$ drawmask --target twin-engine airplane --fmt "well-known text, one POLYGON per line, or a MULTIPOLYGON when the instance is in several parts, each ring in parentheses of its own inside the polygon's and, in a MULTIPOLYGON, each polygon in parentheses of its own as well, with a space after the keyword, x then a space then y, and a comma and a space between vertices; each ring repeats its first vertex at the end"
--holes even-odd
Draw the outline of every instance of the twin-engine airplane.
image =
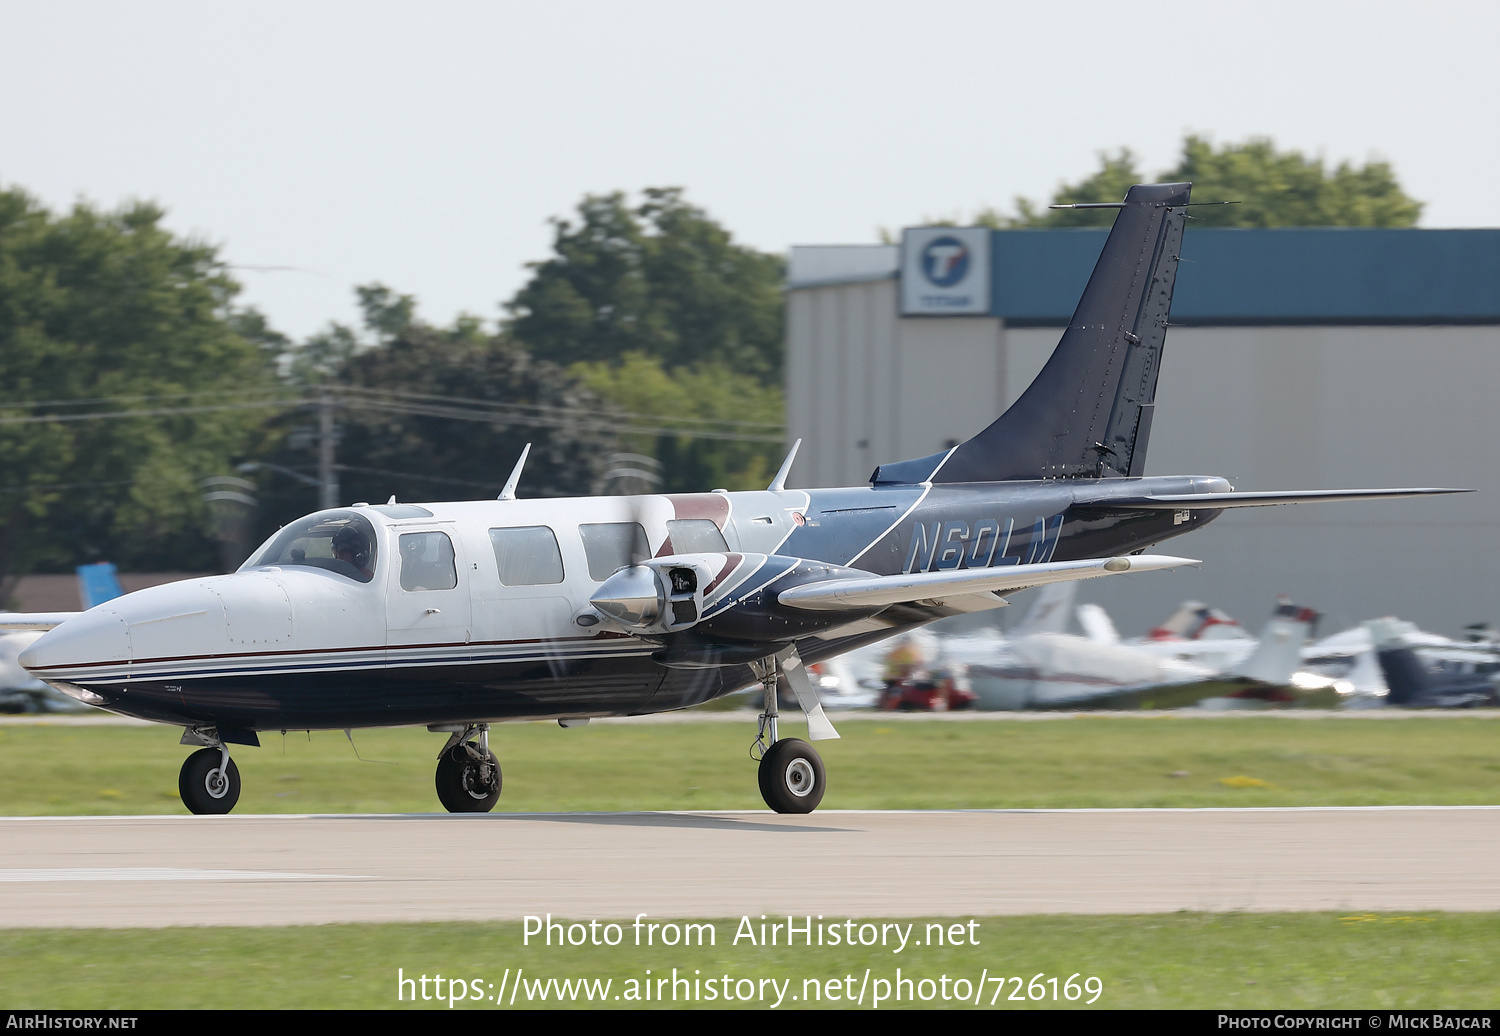
POLYGON ((241 787, 228 745, 258 745, 257 731, 420 724, 448 736, 437 765, 437 795, 450 812, 488 812, 501 792, 501 769, 487 742, 490 723, 553 717, 566 727, 595 717, 655 713, 693 706, 758 682, 765 692, 757 739, 760 791, 778 812, 810 813, 825 795, 824 764, 809 744, 779 735, 776 687, 784 680, 806 714, 811 739, 837 738, 805 673, 807 664, 949 615, 1004 606, 1006 595, 1037 585, 1193 564, 1188 559, 1142 554, 1150 545, 1195 529, 1232 507, 1452 492, 1439 489, 1238 493, 1223 477, 1143 477, 1157 381, 1191 184, 1131 187, 1068 329, 1042 372, 1013 406, 974 438, 942 453, 877 467, 868 486, 804 491, 784 488, 796 447, 766 491, 562 500, 515 498, 524 452, 499 500, 483 502, 366 505, 322 511, 282 528, 235 573, 146 589, 73 615, 0 616, 0 628, 49 629, 19 660, 54 688, 112 712, 184 726, 183 744, 204 746, 181 767, 181 799, 194 813, 227 813, 241 787))

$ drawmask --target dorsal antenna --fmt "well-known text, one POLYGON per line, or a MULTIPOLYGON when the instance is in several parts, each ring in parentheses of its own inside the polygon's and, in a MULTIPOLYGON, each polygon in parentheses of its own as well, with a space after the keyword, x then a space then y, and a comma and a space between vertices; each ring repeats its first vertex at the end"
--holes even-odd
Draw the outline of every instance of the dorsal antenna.
POLYGON ((802 439, 798 438, 794 443, 780 468, 768 487, 768 491, 779 492, 785 490, 785 481, 788 476, 801 443, 802 439))
POLYGON ((509 477, 497 499, 502 500, 515 500, 517 485, 529 453, 532 443, 526 443, 509 477))

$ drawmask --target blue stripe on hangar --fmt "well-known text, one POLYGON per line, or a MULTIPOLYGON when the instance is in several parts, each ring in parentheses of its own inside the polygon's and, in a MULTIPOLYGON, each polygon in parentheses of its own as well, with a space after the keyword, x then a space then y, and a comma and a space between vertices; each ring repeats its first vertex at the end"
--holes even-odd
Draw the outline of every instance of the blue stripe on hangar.
MULTIPOLYGON (((1171 317, 1175 324, 1500 324, 1500 229, 1439 230, 1347 227, 1190 228, 1185 236, 1171 317)), ((1068 321, 1102 249, 1107 229, 997 230, 992 235, 992 314, 1015 326, 1063 326, 1068 321)))

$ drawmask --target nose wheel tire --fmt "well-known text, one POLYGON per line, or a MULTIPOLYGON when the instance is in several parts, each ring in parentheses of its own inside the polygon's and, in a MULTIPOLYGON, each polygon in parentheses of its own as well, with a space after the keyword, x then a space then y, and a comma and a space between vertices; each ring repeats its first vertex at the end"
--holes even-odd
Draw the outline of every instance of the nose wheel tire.
POLYGON ((436 789, 440 802, 450 813, 486 813, 493 809, 501 793, 502 773, 496 757, 492 752, 484 751, 472 743, 454 745, 439 760, 436 773, 436 789))
POLYGON ((241 782, 237 767, 231 758, 222 775, 219 770, 223 756, 217 748, 203 748, 189 756, 182 766, 179 777, 179 793, 184 804, 193 814, 228 814, 236 804, 240 794, 241 782))
POLYGON ((776 812, 786 814, 804 814, 812 812, 820 804, 826 789, 824 765, 820 757, 809 744, 799 739, 789 738, 775 741, 760 760, 758 776, 761 793, 768 806, 776 812))

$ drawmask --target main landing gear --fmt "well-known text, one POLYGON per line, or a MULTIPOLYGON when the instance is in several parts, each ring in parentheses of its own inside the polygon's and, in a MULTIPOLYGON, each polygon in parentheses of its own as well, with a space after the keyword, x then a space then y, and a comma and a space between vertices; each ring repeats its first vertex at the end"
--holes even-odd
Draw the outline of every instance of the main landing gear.
POLYGON ((191 729, 184 732, 183 743, 209 745, 189 756, 182 766, 179 777, 179 792, 184 805, 194 814, 228 814, 236 804, 240 794, 241 782, 236 765, 230 757, 226 746, 213 729, 191 729))
POLYGON ((478 724, 429 726, 431 732, 450 732, 449 740, 439 754, 436 775, 436 789, 440 802, 450 813, 487 813, 495 806, 501 793, 502 775, 496 756, 488 748, 488 724, 478 724), (469 739, 477 733, 477 742, 469 739))
POLYGON ((826 788, 825 768, 819 755, 808 742, 793 738, 781 739, 778 734, 778 682, 784 680, 795 694, 807 717, 810 737, 816 740, 839 738, 838 734, 826 717, 795 647, 791 647, 752 666, 763 686, 765 710, 760 716, 757 737, 751 748, 752 758, 759 758, 758 781, 763 800, 774 811, 785 814, 804 814, 812 812, 822 801, 826 788))

